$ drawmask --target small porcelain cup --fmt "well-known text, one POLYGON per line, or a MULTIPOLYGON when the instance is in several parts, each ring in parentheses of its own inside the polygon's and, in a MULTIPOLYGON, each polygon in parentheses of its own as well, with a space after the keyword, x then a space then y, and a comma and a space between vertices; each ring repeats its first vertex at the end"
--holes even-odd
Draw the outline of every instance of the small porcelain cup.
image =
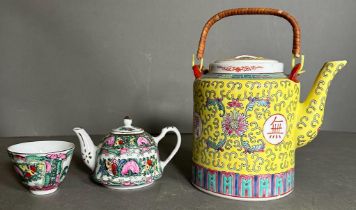
POLYGON ((75 147, 73 143, 62 141, 36 141, 34 142, 28 142, 16 144, 8 147, 8 153, 13 162, 15 171, 21 178, 22 183, 29 188, 32 193, 38 195, 45 195, 56 191, 59 185, 65 177, 68 171, 73 152, 75 147))

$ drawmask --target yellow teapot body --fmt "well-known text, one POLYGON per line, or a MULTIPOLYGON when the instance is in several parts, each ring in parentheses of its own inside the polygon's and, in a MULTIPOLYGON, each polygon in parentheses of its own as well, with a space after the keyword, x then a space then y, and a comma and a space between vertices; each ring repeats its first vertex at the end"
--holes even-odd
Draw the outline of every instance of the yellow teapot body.
MULTIPOLYGON (((193 149, 192 183, 198 188, 208 193, 222 197, 241 200, 269 200, 279 198, 289 194, 294 188, 295 149, 304 146, 316 137, 322 122, 327 91, 331 81, 339 70, 345 65, 347 61, 333 61, 325 64, 317 77, 309 94, 304 102, 300 102, 300 84, 296 78, 301 69, 301 65, 294 65, 294 71, 289 75, 283 74, 283 64, 262 58, 247 56, 241 56, 237 62, 233 59, 211 64, 209 73, 195 72, 196 78, 194 82, 193 149)), ((245 8, 224 11, 212 17, 213 22, 208 21, 203 30, 197 58, 201 60, 204 49, 207 32, 213 23, 226 16, 245 14, 262 14, 256 12, 256 8, 249 10, 245 8)), ((283 14, 280 10, 269 9, 266 14, 283 14)), ((298 24, 292 24, 294 33, 298 33, 298 24)), ((194 72, 201 69, 202 65, 193 65, 194 72)), ((294 49, 294 58, 299 56, 299 49, 294 49)), ((280 15, 288 20, 291 16, 286 12, 286 16, 280 15)), ((300 43, 296 39, 294 43, 300 43)))

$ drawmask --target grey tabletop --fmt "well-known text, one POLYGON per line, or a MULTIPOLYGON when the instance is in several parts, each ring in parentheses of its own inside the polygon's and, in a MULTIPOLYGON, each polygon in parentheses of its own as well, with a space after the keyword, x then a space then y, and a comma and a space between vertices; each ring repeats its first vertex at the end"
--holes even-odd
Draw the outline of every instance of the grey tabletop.
MULTIPOLYGON (((279 200, 260 202, 246 202, 230 200, 209 195, 198 190, 190 184, 191 164, 191 143, 192 135, 182 135, 182 147, 171 163, 166 167, 163 177, 150 187, 139 190, 125 191, 117 191, 106 188, 94 183, 89 176, 90 170, 82 163, 78 141, 75 136, 65 137, 32 137, 0 138, 1 151, 0 156, 1 166, 0 187, 0 209, 34 209, 39 210, 44 209, 48 210, 63 209, 167 209, 295 209, 356 209, 356 133, 330 132, 322 131, 316 139, 309 145, 300 149, 296 153, 296 163, 295 190, 288 196, 279 200), (50 195, 44 196, 36 196, 27 191, 20 183, 13 169, 10 160, 7 156, 6 148, 10 145, 20 142, 40 140, 56 139, 74 142, 77 147, 68 174, 58 191, 50 195)), ((166 140, 161 142, 159 147, 162 158, 167 155, 174 146, 175 141, 174 136, 168 136, 166 140)), ((101 137, 95 135, 94 140, 99 143, 101 137)))

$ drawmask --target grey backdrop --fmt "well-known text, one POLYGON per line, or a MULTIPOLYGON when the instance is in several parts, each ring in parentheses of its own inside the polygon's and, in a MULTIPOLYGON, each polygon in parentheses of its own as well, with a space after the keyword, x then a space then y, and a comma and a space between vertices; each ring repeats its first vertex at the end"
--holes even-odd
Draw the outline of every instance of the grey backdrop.
MULTIPOLYGON (((353 64, 356 60, 356 1, 315 0, 247 1, 166 0, 68 1, 34 1, 0 0, 0 136, 65 135, 73 135, 71 128, 80 125, 92 133, 101 134, 116 126, 120 126, 125 115, 131 115, 135 124, 157 134, 164 125, 175 125, 183 132, 190 132, 192 125, 192 89, 193 75, 191 71, 191 55, 195 53, 201 29, 206 20, 220 10, 238 7, 275 7, 290 11, 299 21, 302 28, 302 52, 306 55, 305 72, 302 77, 302 98, 304 98, 323 63, 328 60, 347 59, 350 63, 334 80, 328 97, 325 122, 322 128, 326 130, 356 131, 355 93, 356 87, 356 72, 353 64)), ((291 52, 291 30, 287 22, 275 17, 258 16, 231 17, 218 23, 209 34, 205 59, 206 63, 215 59, 231 57, 242 54, 258 55, 279 60, 289 67, 291 52)))

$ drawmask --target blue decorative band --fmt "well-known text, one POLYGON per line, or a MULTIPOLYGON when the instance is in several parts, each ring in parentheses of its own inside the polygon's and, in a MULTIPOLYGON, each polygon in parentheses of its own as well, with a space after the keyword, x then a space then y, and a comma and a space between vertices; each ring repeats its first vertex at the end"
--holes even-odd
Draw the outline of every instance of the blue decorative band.
POLYGON ((275 174, 251 175, 244 175, 231 172, 227 172, 211 170, 198 165, 193 162, 192 171, 192 183, 197 186, 213 193, 239 198, 271 198, 281 196, 286 194, 292 191, 294 187, 294 168, 284 172, 275 174))

